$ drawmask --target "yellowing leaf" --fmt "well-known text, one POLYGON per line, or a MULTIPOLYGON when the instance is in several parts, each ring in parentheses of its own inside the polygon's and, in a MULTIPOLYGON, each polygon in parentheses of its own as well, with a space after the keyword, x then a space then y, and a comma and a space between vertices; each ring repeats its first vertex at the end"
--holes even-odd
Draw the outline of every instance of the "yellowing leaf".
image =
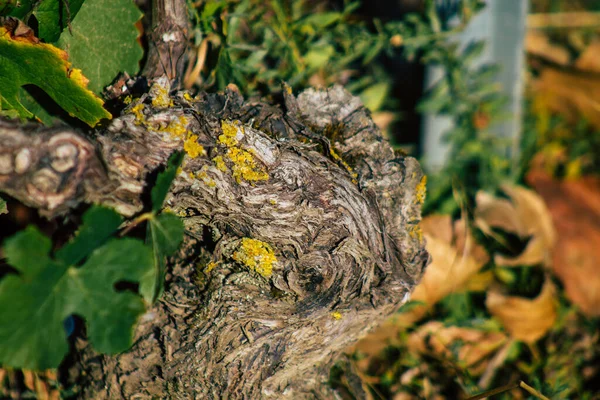
POLYGON ((25 37, 14 37, 5 27, 0 27, 0 105, 2 109, 15 109, 21 117, 31 118, 35 115, 24 107, 19 97, 19 89, 24 85, 30 84, 37 86, 43 90, 60 106, 72 116, 82 120, 92 127, 104 118, 111 118, 110 114, 102 107, 103 102, 84 86, 85 80, 79 70, 71 69, 71 65, 67 60, 67 53, 49 44, 40 43, 33 39, 25 37))
POLYGON ((421 281, 412 294, 411 300, 426 303, 399 315, 396 322, 400 325, 407 325, 420 319, 428 309, 448 294, 461 290, 469 279, 481 269, 488 259, 487 253, 475 243, 474 239, 466 229, 462 220, 452 224, 450 216, 438 216, 426 217, 421 224, 427 243, 427 249, 432 257, 432 262, 427 268, 421 281))
POLYGON ((540 57, 560 65, 569 65, 571 57, 569 51, 565 47, 552 43, 549 39, 547 35, 540 31, 531 30, 527 32, 525 39, 525 49, 527 53, 540 57))
POLYGON ((564 285, 567 297, 589 316, 600 316, 600 270, 597 263, 600 258, 600 179, 592 176, 573 181, 557 181, 543 171, 533 170, 527 175, 527 180, 545 200, 558 230, 560 232, 553 255, 552 269, 564 285))
POLYGON ((575 67, 580 70, 596 73, 600 72, 600 58, 599 54, 600 50, 600 41, 596 39, 591 43, 590 43, 579 57, 575 63, 575 67))
POLYGON ((512 337, 529 343, 533 343, 546 334, 550 328, 554 325, 557 317, 557 303, 555 297, 556 288, 548 278, 543 286, 541 293, 535 299, 531 299, 514 296, 505 296, 497 290, 490 290, 487 295, 486 302, 486 306, 491 314, 500 320, 502 324, 512 337))
POLYGON ((431 353, 449 359, 456 357, 459 364, 462 368, 469 368, 469 374, 478 375, 484 372, 487 363, 481 362, 499 349, 508 339, 505 333, 499 332, 488 332, 475 329, 452 326, 447 327, 440 321, 430 321, 411 334, 408 339, 408 348, 412 351, 427 354, 431 353))
POLYGON ((544 68, 540 74, 539 78, 533 82, 532 87, 537 96, 542 97, 548 108, 552 111, 559 113, 569 121, 575 123, 583 118, 590 122, 596 129, 600 128, 600 113, 598 112, 600 105, 598 101, 600 97, 600 80, 596 74, 589 73, 575 72, 550 68, 544 68))
POLYGON ((475 223, 487 235, 495 236, 491 228, 495 227, 517 235, 523 239, 531 237, 524 251, 518 257, 507 257, 500 255, 495 256, 494 260, 497 265, 506 266, 543 264, 550 265, 551 251, 556 239, 556 234, 553 226, 552 219, 542 198, 534 192, 523 187, 504 185, 502 188, 512 201, 500 198, 496 198, 484 192, 479 192, 476 197, 475 223))

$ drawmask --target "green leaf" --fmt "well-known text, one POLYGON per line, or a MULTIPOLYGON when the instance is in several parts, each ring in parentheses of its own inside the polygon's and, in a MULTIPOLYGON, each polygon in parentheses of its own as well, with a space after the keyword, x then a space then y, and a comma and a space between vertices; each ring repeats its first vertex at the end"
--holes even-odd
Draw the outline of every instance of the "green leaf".
POLYGON ((147 242, 152 249, 153 257, 153 269, 148 271, 140 283, 140 292, 146 301, 151 303, 161 296, 164 287, 164 283, 166 267, 166 258, 174 253, 179 247, 183 239, 184 231, 184 225, 180 218, 173 214, 167 213, 163 213, 151 219, 148 224, 147 231, 147 242))
POLYGON ((218 14, 220 10, 226 6, 226 1, 210 1, 205 4, 202 11, 200 15, 200 20, 203 24, 204 32, 213 32, 214 30, 211 24, 218 18, 218 14))
POLYGON ((16 269, 19 274, 9 274, 0 281, 0 364, 13 367, 40 370, 57 367, 69 349, 63 324, 64 319, 74 314, 85 318, 89 337, 96 350, 105 353, 118 353, 131 346, 133 326, 144 309, 144 303, 139 296, 131 292, 115 290, 115 284, 122 282, 139 282, 151 266, 151 252, 141 241, 129 238, 112 240, 94 251, 80 268, 50 257, 51 242, 34 227, 29 227, 6 240, 4 250, 8 263, 16 269))
POLYGON ((364 90, 359 96, 364 105, 372 112, 378 111, 382 106, 387 96, 390 89, 390 84, 387 82, 381 82, 373 85, 364 90))
POLYGON ((30 12, 31 12, 34 6, 35 0, 5 0, 0 2, 0 16, 10 16, 22 19, 30 12))
POLYGON ((121 216, 111 209, 98 206, 92 206, 83 216, 83 223, 79 230, 74 238, 56 253, 56 258, 62 261, 66 264, 74 265, 79 263, 95 249, 106 242, 118 228, 122 221, 121 216))
POLYGON ((310 14, 304 18, 296 22, 296 25, 300 26, 300 29, 304 32, 310 34, 317 32, 324 29, 333 24, 341 20, 342 14, 338 12, 321 12, 319 13, 310 14))
POLYGON ((178 152, 171 155, 167 163, 165 170, 158 174, 155 184, 151 191, 152 211, 157 213, 162 207, 165 199, 168 193, 170 186, 176 175, 177 171, 183 160, 184 154, 183 152, 178 152))
POLYGON ((102 106, 103 102, 85 87, 85 79, 77 69, 71 69, 65 52, 49 44, 35 43, 23 38, 13 39, 4 27, 0 27, 0 92, 2 109, 15 109, 22 118, 31 118, 35 116, 21 104, 18 94, 21 86, 29 84, 35 85, 46 92, 61 107, 71 115, 93 126, 102 118, 112 117, 102 106))
POLYGON ((134 75, 139 71, 139 62, 143 55, 143 50, 137 40, 140 33, 134 25, 141 18, 142 14, 131 0, 86 0, 75 19, 71 25, 71 32, 64 30, 59 39, 57 45, 68 52, 74 65, 81 69, 90 81, 89 88, 96 93, 102 92, 103 88, 112 82, 119 73, 124 72, 134 75))
POLYGON ((240 73, 238 69, 236 69, 231 59, 228 48, 222 47, 219 54, 216 68, 215 69, 217 86, 219 90, 223 90, 229 83, 233 83, 239 85, 237 86, 243 87, 244 80, 240 73))
POLYGON ((43 0, 36 8, 33 13, 37 19, 39 28, 38 33, 39 38, 49 43, 57 42, 62 31, 68 26, 68 22, 72 22, 83 4, 85 0, 43 0))
POLYGON ((304 60, 308 67, 312 69, 318 69, 328 64, 335 53, 335 49, 330 44, 325 46, 314 47, 304 56, 304 60))
POLYGON ((152 249, 153 255, 153 269, 148 271, 140 285, 140 292, 149 303, 153 302, 162 294, 166 265, 165 267, 166 258, 176 251, 182 241, 184 232, 184 227, 183 223, 177 216, 167 213, 156 215, 161 209, 171 184, 177 173, 177 171, 183 160, 184 152, 173 153, 169 159, 165 170, 158 174, 156 182, 151 192, 152 210, 152 217, 149 222, 147 228, 146 241, 152 249))
POLYGON ((471 63, 482 54, 485 47, 485 41, 471 41, 466 47, 461 55, 461 62, 465 64, 469 64, 471 63))
POLYGON ((6 201, 0 197, 0 215, 8 213, 8 210, 6 201))

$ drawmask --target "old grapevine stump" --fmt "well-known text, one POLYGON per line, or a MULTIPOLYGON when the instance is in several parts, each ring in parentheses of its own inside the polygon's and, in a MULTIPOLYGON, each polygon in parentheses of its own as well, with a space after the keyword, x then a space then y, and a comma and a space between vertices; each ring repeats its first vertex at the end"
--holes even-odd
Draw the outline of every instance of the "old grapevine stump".
POLYGON ((381 135, 360 101, 338 86, 324 91, 308 90, 296 97, 285 87, 282 107, 244 100, 233 86, 221 94, 201 94, 194 98, 183 92, 168 96, 168 88, 163 83, 129 105, 126 112, 91 139, 65 128, 41 129, 4 122, 0 126, 0 189, 51 216, 64 213, 82 201, 110 205, 129 217, 140 211, 147 179, 174 151, 183 150, 188 154, 172 188, 167 207, 184 218, 189 236, 168 274, 164 297, 143 317, 135 333, 135 344, 129 352, 114 356, 97 355, 84 341, 77 342, 78 355, 68 374, 81 388, 80 397, 97 399, 204 398, 331 398, 333 393, 326 383, 330 368, 343 351, 406 301, 429 260, 418 225, 424 193, 424 178, 417 161, 394 152, 381 135))

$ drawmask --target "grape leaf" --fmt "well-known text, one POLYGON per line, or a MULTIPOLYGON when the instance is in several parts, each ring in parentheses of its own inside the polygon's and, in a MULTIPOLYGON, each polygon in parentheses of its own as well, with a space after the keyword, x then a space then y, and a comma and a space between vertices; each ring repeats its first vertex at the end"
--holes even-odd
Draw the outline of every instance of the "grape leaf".
POLYGON ((154 212, 158 212, 162 207, 171 184, 177 173, 177 171, 183 160, 183 152, 178 152, 171 155, 167 163, 165 170, 158 174, 157 177, 156 182, 151 192, 152 210, 154 212))
POLYGON ((122 282, 139 282, 152 266, 152 255, 150 249, 139 240, 130 238, 112 239, 92 251, 90 247, 106 239, 109 229, 102 228, 98 218, 107 215, 104 211, 88 212, 79 235, 71 242, 71 246, 83 246, 87 251, 76 252, 64 250, 53 259, 50 255, 52 242, 34 227, 29 227, 6 240, 4 246, 4 252, 9 264, 17 270, 18 274, 9 274, 0 281, 0 364, 13 367, 40 370, 57 367, 69 349, 63 323, 73 313, 86 319, 88 337, 96 350, 105 353, 115 353, 126 350, 132 343, 133 326, 144 309, 142 298, 132 292, 115 290, 115 284, 122 282), (90 255, 80 268, 64 261, 80 258, 84 254, 90 255))
POLYGON ((39 38, 49 43, 56 42, 59 38, 61 33, 67 27, 67 23, 74 20, 84 1, 85 0, 45 0, 38 4, 33 14, 37 17, 39 27, 38 34, 39 38))
POLYGON ((33 9, 35 0, 19 0, 21 1, 13 0, 0 0, 0 16, 12 16, 21 19, 26 15, 33 9))
POLYGON ((219 53, 216 67, 214 70, 216 77, 217 86, 219 90, 224 90, 229 83, 234 83, 243 88, 246 81, 238 69, 234 68, 234 64, 231 58, 229 51, 226 47, 222 47, 219 53))
POLYGON ((147 226, 146 243, 152 248, 153 256, 153 269, 148 272, 140 284, 140 292, 148 302, 153 303, 162 293, 166 267, 166 258, 174 253, 178 248, 183 238, 184 230, 183 222, 176 216, 168 213, 159 214, 171 184, 176 175, 177 171, 183 160, 184 153, 179 152, 171 155, 164 170, 157 175, 156 182, 151 192, 152 208, 152 215, 147 226))
POLYGON ((3 109, 15 109, 22 118, 31 118, 35 116, 21 104, 19 97, 19 89, 24 85, 30 84, 35 85, 42 89, 60 106, 71 115, 93 126, 103 118, 111 118, 110 114, 102 107, 103 102, 86 88, 86 79, 78 69, 71 69, 65 52, 49 44, 37 43, 29 39, 20 37, 12 38, 10 33, 4 27, 0 27, 0 103, 3 109))
POLYGON ((76 264, 89 255, 92 250, 105 243, 117 229, 123 220, 120 215, 111 209, 98 206, 94 206, 87 211, 83 217, 83 223, 76 236, 56 253, 56 257, 67 264, 76 264))
POLYGON ((59 38, 57 45, 68 52, 72 62, 83 71, 90 81, 89 88, 96 93, 102 92, 103 88, 112 82, 119 73, 124 72, 134 75, 138 72, 140 61, 143 55, 143 50, 137 39, 140 34, 135 25, 142 15, 135 5, 132 0, 86 0, 71 25, 71 32, 65 29, 59 38))
POLYGON ((163 213, 150 219, 147 228, 147 242, 152 249, 153 255, 153 269, 148 271, 140 283, 140 292, 147 302, 151 303, 161 296, 164 285, 166 266, 166 258, 174 253, 178 248, 182 241, 184 233, 184 225, 180 218, 173 214, 167 213, 163 213))

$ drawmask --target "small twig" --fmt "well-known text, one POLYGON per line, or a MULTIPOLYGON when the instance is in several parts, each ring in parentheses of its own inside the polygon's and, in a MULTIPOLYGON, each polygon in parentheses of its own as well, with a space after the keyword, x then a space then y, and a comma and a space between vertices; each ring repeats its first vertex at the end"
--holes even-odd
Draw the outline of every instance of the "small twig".
POLYGON ((577 28, 596 27, 600 26, 600 13, 596 12, 564 12, 560 13, 554 13, 532 14, 528 16, 526 25, 528 29, 570 29, 577 28))
POLYGON ((509 350, 513 343, 513 341, 509 339, 504 345, 494 356, 489 363, 484 373, 478 383, 479 388, 483 388, 488 387, 492 380, 498 368, 503 365, 506 358, 508 356, 509 350))
POLYGON ((194 64, 193 69, 190 69, 191 63, 188 67, 188 70, 185 75, 184 82, 184 89, 190 89, 197 80, 200 75, 200 73, 204 66, 206 59, 208 48, 208 38, 205 38, 201 43, 197 50, 196 55, 196 60, 194 64))
POLYGON ((124 236, 141 223, 148 220, 152 219, 154 215, 152 212, 149 212, 141 214, 132 221, 120 232, 119 236, 123 237, 124 236))
POLYGON ((520 381, 519 384, 520 387, 532 395, 540 399, 545 400, 550 400, 550 399, 542 394, 541 393, 525 383, 524 381, 520 381))
POLYGON ((520 381, 515 383, 506 385, 487 391, 478 395, 467 398, 466 400, 479 400, 483 399, 499 394, 504 393, 516 388, 521 388, 525 390, 532 395, 542 400, 550 400, 550 399, 522 381, 520 381))

